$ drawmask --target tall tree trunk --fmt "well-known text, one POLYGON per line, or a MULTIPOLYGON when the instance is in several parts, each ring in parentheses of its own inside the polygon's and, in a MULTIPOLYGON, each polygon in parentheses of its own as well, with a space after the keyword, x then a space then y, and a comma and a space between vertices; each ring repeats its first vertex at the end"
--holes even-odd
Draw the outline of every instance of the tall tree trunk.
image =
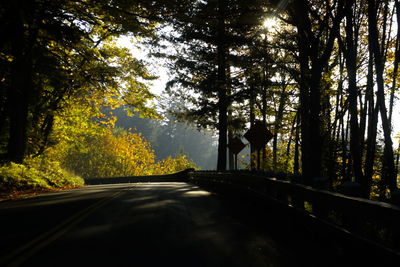
POLYGON ((346 58, 346 64, 348 76, 349 107, 350 117, 350 152, 352 159, 353 172, 355 177, 355 181, 361 184, 364 179, 362 169, 362 154, 360 133, 360 129, 358 123, 358 103, 357 99, 358 95, 357 86, 357 51, 358 33, 353 31, 354 22, 353 15, 353 10, 349 8, 346 15, 346 45, 344 50, 344 54, 346 58))
POLYGON ((293 121, 291 127, 290 133, 288 141, 285 155, 286 159, 285 158, 285 163, 284 167, 286 167, 285 172, 287 172, 290 170, 287 168, 288 162, 289 164, 290 153, 291 149, 292 141, 295 137, 296 126, 297 118, 298 114, 296 113, 293 119, 293 121))
MULTIPOLYGON (((228 149, 228 164, 229 170, 234 170, 235 168, 235 164, 234 155, 230 149, 228 149)), ((230 144, 232 142, 233 138, 233 132, 231 128, 232 127, 228 127, 228 144, 230 144)), ((231 114, 228 116, 231 117, 231 114)), ((229 113, 231 113, 230 111, 229 113)))
POLYGON ((54 121, 54 116, 51 112, 50 114, 47 114, 42 125, 40 130, 41 136, 41 140, 40 140, 38 145, 38 149, 36 153, 36 156, 43 154, 45 150, 48 145, 48 141, 50 134, 53 129, 54 121))
MULTIPOLYGON (((322 156, 318 153, 314 155, 313 147, 317 146, 320 147, 319 138, 313 141, 312 132, 316 128, 319 133, 319 127, 318 120, 312 122, 310 111, 311 104, 310 87, 310 79, 311 75, 309 67, 309 44, 306 37, 308 30, 311 26, 307 20, 306 22, 303 18, 308 16, 307 7, 301 2, 296 1, 295 6, 296 10, 293 14, 294 18, 297 23, 298 33, 299 31, 298 39, 300 70, 300 107, 301 129, 301 150, 302 172, 304 183, 310 185, 312 184, 312 179, 315 175, 316 172, 318 177, 321 171, 320 159, 313 165, 313 159, 322 156), (313 123, 317 123, 317 125, 311 124, 313 123)), ((320 105, 319 101, 316 105, 320 105)))
POLYGON ((226 51, 227 49, 225 41, 225 4, 226 4, 224 0, 218 0, 218 43, 217 50, 218 72, 218 102, 219 113, 218 120, 218 130, 219 134, 218 145, 218 155, 217 170, 226 170, 227 152, 227 113, 228 105, 227 101, 226 78, 226 51))
POLYGON ((366 155, 364 167, 365 178, 362 184, 361 183, 364 197, 369 198, 371 190, 372 178, 374 171, 373 169, 374 165, 376 149, 376 143, 377 129, 379 109, 378 105, 374 102, 373 75, 373 56, 370 50, 370 55, 368 67, 367 82, 366 96, 366 100, 368 103, 368 127, 367 132, 366 155))
MULTIPOLYGON (((389 121, 392 123, 393 112, 394 106, 395 93, 397 88, 397 81, 399 73, 400 53, 400 2, 399 0, 395 0, 396 15, 397 21, 397 33, 395 45, 395 57, 393 65, 394 65, 393 75, 392 80, 392 84, 390 93, 389 114, 389 121)), ((400 142, 399 140, 399 144, 396 157, 395 166, 395 172, 394 176, 397 178, 398 174, 400 153, 400 142)))
POLYGON ((396 177, 397 176, 399 169, 400 152, 400 140, 398 146, 397 150, 396 161, 395 167, 396 165, 396 171, 395 169, 396 173, 396 177))
MULTIPOLYGON (((228 143, 229 145, 232 141, 234 136, 234 131, 232 123, 233 117, 231 105, 231 100, 229 100, 228 103, 228 131, 228 143)), ((230 98, 232 93, 231 80, 230 64, 226 64, 226 85, 228 98, 230 98)), ((235 156, 229 148, 228 150, 228 164, 229 170, 235 170, 235 156)))
MULTIPOLYGON (((254 108, 255 104, 255 97, 254 79, 253 80, 251 76, 250 87, 250 97, 249 101, 250 109, 250 127, 254 125, 255 123, 255 112, 254 108)), ((255 163, 253 160, 253 155, 255 151, 254 147, 250 144, 250 169, 253 170, 255 169, 255 163)))
POLYGON ((294 161, 293 173, 298 174, 300 173, 299 155, 300 137, 300 126, 301 128, 300 122, 301 124, 300 115, 298 111, 297 113, 296 131, 295 138, 295 142, 294 161))
POLYGON ((282 122, 284 109, 285 104, 286 100, 286 85, 283 81, 282 83, 282 87, 281 94, 279 100, 279 104, 277 112, 275 119, 274 126, 273 147, 273 171, 276 172, 277 170, 277 152, 278 134, 280 130, 282 122))
MULTIPOLYGON (((312 182, 313 171, 312 160, 312 140, 310 131, 312 126, 310 120, 309 107, 310 103, 309 91, 305 76, 307 75, 307 69, 303 67, 300 88, 300 107, 301 129, 301 152, 302 170, 302 174, 304 179, 304 183, 310 185, 312 182)), ((304 61, 308 62, 307 58, 303 58, 304 61)), ((319 143, 314 144, 319 146, 319 143)), ((300 51, 300 56, 302 53, 300 51)), ((301 64, 302 65, 306 64, 305 63, 301 64)))
POLYGON ((362 155, 363 157, 364 150, 363 150, 365 143, 365 137, 367 121, 368 103, 365 96, 364 97, 364 102, 362 99, 363 97, 360 93, 359 100, 361 109, 360 112, 360 139, 362 151, 362 155))
POLYGON ((399 74, 400 52, 400 2, 399 0, 395 0, 396 13, 397 21, 397 34, 395 46, 395 52, 394 67, 392 80, 392 84, 390 93, 389 114, 389 121, 392 122, 392 118, 394 103, 395 94, 397 83, 397 79, 399 74))
POLYGON ((377 92, 377 103, 378 103, 381 116, 384 138, 384 155, 382 165, 383 165, 382 174, 382 178, 389 187, 392 193, 397 189, 397 183, 395 175, 393 145, 391 137, 391 124, 388 118, 385 101, 384 84, 384 64, 382 52, 379 45, 379 37, 377 27, 377 15, 376 0, 368 0, 368 21, 369 43, 374 56, 374 60, 376 71, 376 78, 378 91, 377 92))
POLYGON ((342 162, 341 171, 341 175, 344 181, 348 181, 349 180, 348 173, 348 168, 347 168, 350 163, 348 163, 350 159, 349 158, 347 149, 348 131, 347 122, 348 120, 347 119, 345 124, 345 119, 343 115, 340 119, 341 135, 342 156, 342 162))
MULTIPOLYGON (((350 152, 349 152, 348 156, 347 154, 348 164, 345 165, 345 172, 346 170, 345 176, 345 180, 350 181, 352 181, 351 180, 353 173, 353 161, 350 152)), ((349 134, 350 130, 350 120, 351 116, 349 114, 347 117, 345 134, 346 146, 347 148, 347 143, 349 142, 350 138, 349 134)))
MULTIPOLYGON (((315 31, 310 20, 310 13, 315 12, 310 9, 310 3, 306 1, 292 1, 291 15, 297 28, 297 42, 299 54, 300 72, 301 76, 300 83, 300 101, 302 136, 302 168, 305 183, 311 185, 314 177, 318 177, 322 176, 322 155, 323 147, 321 111, 321 84, 322 74, 328 63, 331 56, 336 38, 339 33, 340 23, 344 15, 344 7, 345 1, 339 0, 335 6, 337 12, 331 23, 324 25, 319 25, 320 29, 324 31, 326 39, 322 44, 319 36, 315 36, 315 31)), ((328 21, 328 13, 322 21, 328 21)))
POLYGON ((9 119, 9 135, 7 151, 7 159, 14 162, 21 163, 23 160, 25 155, 27 143, 28 110, 32 89, 33 91, 32 72, 32 44, 30 44, 31 37, 28 34, 28 30, 24 24, 26 23, 24 11, 20 6, 16 6, 16 13, 14 27, 12 49, 13 58, 14 58, 12 69, 11 85, 8 90, 7 95, 9 119))

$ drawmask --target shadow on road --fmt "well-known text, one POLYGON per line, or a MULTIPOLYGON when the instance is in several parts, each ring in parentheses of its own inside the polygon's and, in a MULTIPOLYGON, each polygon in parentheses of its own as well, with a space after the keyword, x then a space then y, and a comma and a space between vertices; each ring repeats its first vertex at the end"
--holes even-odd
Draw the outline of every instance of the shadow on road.
POLYGON ((1 204, 0 210, 5 216, 3 221, 8 230, 0 229, 2 240, 0 247, 1 257, 14 252, 23 245, 29 244, 39 236, 45 237, 13 257, 10 261, 24 259, 22 266, 200 266, 291 266, 287 252, 279 241, 274 240, 265 226, 261 228, 255 218, 244 218, 249 207, 237 205, 240 201, 235 201, 201 189, 197 186, 185 183, 173 182, 169 183, 144 183, 90 186, 65 192, 52 193, 39 197, 1 204), (97 205, 97 209, 89 209, 90 214, 82 213, 83 209, 97 205), (49 229, 58 229, 48 235, 49 229), (64 225, 59 230, 57 225, 64 225), (105 202, 101 206, 96 204, 105 202), (68 224, 62 224, 69 220, 68 224))

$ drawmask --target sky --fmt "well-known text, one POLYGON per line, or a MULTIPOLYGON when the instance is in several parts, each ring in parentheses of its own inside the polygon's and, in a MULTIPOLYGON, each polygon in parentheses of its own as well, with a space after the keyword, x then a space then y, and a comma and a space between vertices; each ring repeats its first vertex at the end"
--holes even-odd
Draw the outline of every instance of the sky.
POLYGON ((165 86, 169 79, 169 75, 166 67, 162 66, 162 62, 156 62, 156 59, 149 58, 148 53, 145 48, 131 41, 131 37, 127 36, 121 36, 117 41, 117 45, 121 47, 128 48, 131 52, 134 57, 147 63, 147 65, 151 73, 159 77, 157 80, 151 81, 152 85, 150 87, 153 94, 159 95, 164 91, 165 86))

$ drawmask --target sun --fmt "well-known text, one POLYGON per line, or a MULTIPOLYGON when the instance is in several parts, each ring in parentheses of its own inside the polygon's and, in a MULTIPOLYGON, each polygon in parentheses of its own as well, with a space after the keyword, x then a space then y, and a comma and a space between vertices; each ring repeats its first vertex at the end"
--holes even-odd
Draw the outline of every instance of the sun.
POLYGON ((263 24, 264 28, 269 29, 273 29, 277 27, 278 25, 278 21, 274 18, 268 17, 270 18, 265 19, 263 22, 263 24))

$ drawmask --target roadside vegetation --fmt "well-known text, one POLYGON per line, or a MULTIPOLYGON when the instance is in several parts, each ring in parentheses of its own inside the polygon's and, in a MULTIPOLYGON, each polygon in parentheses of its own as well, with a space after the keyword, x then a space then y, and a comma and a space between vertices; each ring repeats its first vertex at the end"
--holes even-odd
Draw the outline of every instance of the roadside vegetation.
MULTIPOLYGON (((122 107, 123 101, 119 101, 117 95, 109 91, 89 98, 75 98, 71 101, 65 103, 65 108, 55 113, 51 132, 47 138, 47 145, 38 153, 26 156, 22 163, 6 162, 0 168, 0 198, 12 198, 22 193, 31 193, 84 186, 84 179, 107 177, 135 176, 148 175, 158 175, 174 173, 189 168, 198 168, 184 154, 157 160, 150 143, 139 133, 133 133, 116 126, 117 117, 113 116, 113 112, 116 108, 120 113, 123 111, 128 112, 128 107, 122 107), (107 109, 107 113, 102 111, 107 109)), ((152 119, 160 119, 154 110, 150 109, 152 119)))
POLYGON ((124 112, 137 113, 142 117, 161 120, 154 103, 156 96, 149 91, 149 84, 158 77, 150 72, 146 63, 133 56, 130 50, 117 45, 118 37, 125 35, 131 36, 133 46, 141 39, 153 39, 156 25, 152 19, 135 20, 129 13, 145 18, 152 12, 157 16, 158 8, 150 4, 120 1, 105 3, 94 1, 38 1, 4 2, 0 4, 1 30, 3 38, 0 44, 0 193, 2 197, 23 192, 33 192, 80 186, 84 184, 83 178, 163 174, 179 171, 195 165, 183 154, 157 160, 149 142, 144 139, 140 133, 132 133, 115 125, 116 117, 109 113, 105 114, 104 110, 112 111, 123 106, 124 112))
POLYGON ((25 195, 29 195, 41 192, 53 190, 74 188, 84 185, 84 180, 80 177, 72 174, 61 167, 59 162, 51 162, 43 158, 28 159, 24 164, 19 164, 11 162, 0 166, 0 175, 1 179, 0 188, 0 199, 10 199, 25 195))
POLYGON ((78 187, 84 185, 84 179, 104 177, 113 177, 169 174, 189 168, 196 167, 184 154, 157 160, 150 143, 139 133, 133 133, 115 126, 116 117, 101 112, 106 106, 109 110, 113 104, 121 113, 121 108, 116 101, 105 101, 103 97, 96 99, 74 99, 67 108, 55 114, 52 132, 48 137, 48 144, 41 153, 25 157, 23 163, 7 162, 0 166, 0 198, 13 198, 21 194, 78 187))

